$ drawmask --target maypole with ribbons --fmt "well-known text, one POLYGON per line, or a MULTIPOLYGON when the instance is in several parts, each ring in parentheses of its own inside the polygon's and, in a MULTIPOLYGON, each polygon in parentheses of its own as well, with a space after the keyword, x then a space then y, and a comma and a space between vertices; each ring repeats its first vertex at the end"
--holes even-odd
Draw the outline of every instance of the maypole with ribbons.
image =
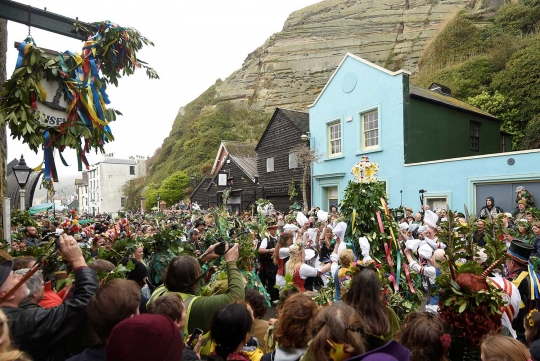
MULTIPOLYGON (((370 161, 368 157, 362 157, 361 161, 352 167, 353 180, 349 182, 345 190, 343 199, 340 205, 341 216, 349 224, 346 235, 346 239, 353 244, 366 240, 369 244, 369 256, 376 264, 382 282, 385 287, 385 295, 389 305, 394 309, 400 318, 415 309, 422 302, 422 292, 420 288, 420 280, 418 275, 410 273, 406 262, 402 261, 397 234, 399 237, 398 225, 388 207, 388 197, 386 193, 384 182, 380 182, 377 178, 379 168, 378 164, 370 161)), ((363 261, 361 256, 358 261, 363 261)))

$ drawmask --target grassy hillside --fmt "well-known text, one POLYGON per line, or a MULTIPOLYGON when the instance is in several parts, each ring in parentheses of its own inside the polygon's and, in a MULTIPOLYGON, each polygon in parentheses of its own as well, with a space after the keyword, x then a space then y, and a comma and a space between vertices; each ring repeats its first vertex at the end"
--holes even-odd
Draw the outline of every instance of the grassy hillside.
MULTIPOLYGON (((230 102, 221 102, 215 105, 215 86, 218 82, 185 107, 176 117, 170 134, 164 141, 161 147, 151 159, 148 175, 143 181, 133 182, 124 187, 124 192, 128 197, 128 205, 137 205, 139 194, 143 193, 150 196, 159 190, 165 180, 180 170, 196 179, 208 174, 215 158, 221 140, 246 141, 258 141, 272 115, 261 111, 254 111, 234 105, 230 102)), ((189 194, 189 188, 185 194, 189 194)))
MULTIPOLYGON (((425 51, 419 63, 419 71, 411 79, 413 83, 426 88, 433 82, 441 83, 451 88, 454 97, 468 102, 493 114, 502 120, 501 129, 514 135, 513 149, 537 148, 540 144, 540 16, 540 0, 526 0, 506 5, 490 18, 464 11, 455 16, 436 37, 425 51)), ((128 197, 128 204, 138 204, 138 195, 143 193, 152 198, 167 178, 174 177, 176 172, 181 171, 187 176, 199 178, 210 170, 221 140, 258 141, 272 114, 235 107, 231 102, 217 102, 215 98, 218 81, 181 111, 176 118, 169 136, 165 139, 162 146, 151 159, 147 178, 127 186, 125 192, 128 197)), ((192 188, 187 188, 184 193, 188 195, 192 188)))
POLYGON ((529 0, 523 2, 505 5, 493 17, 480 26, 475 23, 475 19, 465 12, 458 14, 434 40, 424 54, 420 62, 420 71, 411 81, 422 87, 428 87, 433 81, 451 87, 453 96, 479 107, 502 119, 502 129, 514 135, 513 150, 537 148, 540 141, 539 123, 540 103, 540 65, 538 61, 540 57, 540 0, 529 0))

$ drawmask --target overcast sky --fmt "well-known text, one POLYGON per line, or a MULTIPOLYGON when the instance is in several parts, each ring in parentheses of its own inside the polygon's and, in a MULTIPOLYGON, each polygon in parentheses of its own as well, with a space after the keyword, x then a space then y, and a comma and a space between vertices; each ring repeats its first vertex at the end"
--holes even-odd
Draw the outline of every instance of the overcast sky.
MULTIPOLYGON (((55 0, 20 0, 25 4, 59 14, 86 22, 109 20, 123 26, 133 27, 154 42, 155 46, 142 49, 138 55, 159 73, 160 80, 149 80, 143 69, 133 76, 120 79, 118 89, 111 85, 107 90, 111 102, 110 106, 124 113, 111 126, 115 141, 106 145, 105 150, 123 158, 133 155, 151 156, 169 134, 178 109, 196 98, 219 78, 224 79, 241 66, 245 58, 273 34, 282 30, 283 25, 290 13, 321 0, 277 0, 271 1, 249 0, 188 0, 171 1, 109 0, 77 1, 55 0)), ((81 53, 83 42, 37 29, 32 27, 31 33, 38 47, 62 51, 68 50, 81 53)), ((7 75, 9 79, 15 67, 17 52, 13 44, 26 38, 28 26, 8 21, 7 75)), ((43 156, 42 150, 37 155, 21 142, 11 139, 8 132, 8 161, 23 154, 29 166, 34 167, 41 163, 43 156)), ((71 167, 63 166, 57 155, 56 162, 59 176, 77 173, 76 153, 66 151, 66 160, 71 167)), ((103 158, 101 154, 91 153, 87 158, 91 164, 103 158)))

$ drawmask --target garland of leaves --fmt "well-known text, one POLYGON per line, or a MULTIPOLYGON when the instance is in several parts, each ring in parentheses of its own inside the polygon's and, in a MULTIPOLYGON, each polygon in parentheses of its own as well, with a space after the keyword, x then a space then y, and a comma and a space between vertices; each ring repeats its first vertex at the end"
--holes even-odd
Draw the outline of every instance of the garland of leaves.
POLYGON ((21 66, 16 69, 11 78, 3 84, 0 102, 0 126, 7 124, 13 138, 21 139, 36 153, 42 146, 62 150, 66 147, 76 149, 80 157, 94 148, 104 152, 103 143, 114 140, 108 124, 116 119, 116 115, 121 113, 105 106, 109 101, 105 92, 106 84, 118 85, 118 77, 132 75, 136 68, 146 68, 146 73, 150 79, 159 78, 158 74, 144 62, 138 59, 136 54, 144 45, 154 45, 151 41, 144 37, 135 29, 121 27, 107 21, 90 25, 75 24, 75 30, 84 32, 89 38, 83 48, 83 56, 68 52, 51 57, 36 46, 30 37, 21 48, 23 55, 21 66), (61 85, 68 99, 68 117, 66 122, 57 127, 45 124, 45 115, 37 109, 36 100, 45 101, 47 95, 40 83, 41 80, 56 81, 61 85))

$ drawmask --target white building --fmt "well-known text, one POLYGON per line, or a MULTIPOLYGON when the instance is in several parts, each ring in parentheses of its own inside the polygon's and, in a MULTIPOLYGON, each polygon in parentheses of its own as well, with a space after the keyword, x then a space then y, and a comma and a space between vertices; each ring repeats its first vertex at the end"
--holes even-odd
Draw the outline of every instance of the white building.
POLYGON ((106 154, 103 160, 92 166, 88 172, 88 209, 87 213, 94 215, 100 213, 109 213, 121 211, 125 205, 126 198, 123 193, 122 188, 126 182, 146 175, 146 158, 141 156, 131 157, 128 159, 118 159, 113 157, 113 154, 106 154))
POLYGON ((78 215, 90 214, 89 208, 89 204, 88 181, 88 171, 83 171, 82 175, 82 179, 75 179, 76 192, 77 198, 79 202, 78 215))

